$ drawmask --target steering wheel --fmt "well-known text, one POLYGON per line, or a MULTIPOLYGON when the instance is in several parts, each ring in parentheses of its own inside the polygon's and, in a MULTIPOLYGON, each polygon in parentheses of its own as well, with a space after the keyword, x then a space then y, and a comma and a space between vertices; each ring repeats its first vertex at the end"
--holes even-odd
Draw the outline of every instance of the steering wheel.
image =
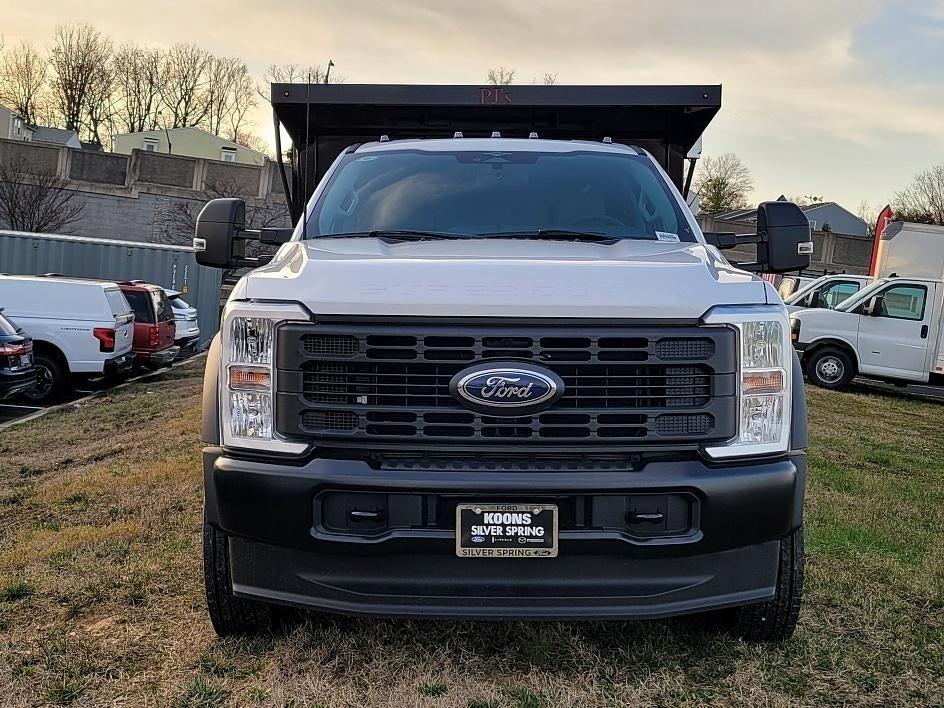
POLYGON ((604 214, 592 215, 582 217, 570 223, 568 226, 577 227, 583 224, 595 222, 602 224, 616 226, 626 230, 627 225, 617 218, 604 214))

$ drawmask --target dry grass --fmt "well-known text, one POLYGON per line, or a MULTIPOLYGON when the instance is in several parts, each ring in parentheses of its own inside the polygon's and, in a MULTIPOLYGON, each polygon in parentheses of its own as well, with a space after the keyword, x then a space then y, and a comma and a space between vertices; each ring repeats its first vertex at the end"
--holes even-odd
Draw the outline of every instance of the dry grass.
POLYGON ((454 624, 337 619, 291 626, 281 636, 219 642, 204 613, 200 554, 199 365, 94 401, 81 409, 54 414, 0 434, 0 701, 5 707, 44 704, 155 706, 424 706, 474 708, 544 708, 553 706, 889 704, 944 704, 944 464, 943 407, 886 395, 810 393, 814 435, 808 512, 810 565, 807 601, 796 638, 783 648, 752 647, 692 620, 634 624, 454 624))

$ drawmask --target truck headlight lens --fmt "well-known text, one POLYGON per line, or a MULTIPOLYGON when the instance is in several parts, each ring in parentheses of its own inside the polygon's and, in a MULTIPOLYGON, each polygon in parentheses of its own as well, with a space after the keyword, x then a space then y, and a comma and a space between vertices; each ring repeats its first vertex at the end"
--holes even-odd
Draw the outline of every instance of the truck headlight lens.
POLYGON ((738 369, 738 435, 726 444, 705 449, 708 455, 717 458, 786 452, 789 446, 791 393, 792 351, 786 310, 783 306, 731 307, 715 307, 705 319, 706 324, 731 326, 738 330, 740 353, 738 369))
POLYGON ((284 321, 309 319, 308 313, 298 304, 257 304, 249 302, 236 302, 228 305, 223 315, 222 346, 223 355, 220 374, 222 429, 223 444, 228 447, 239 447, 296 454, 303 452, 307 445, 282 439, 275 430, 274 412, 275 406, 275 335, 278 324, 284 321))

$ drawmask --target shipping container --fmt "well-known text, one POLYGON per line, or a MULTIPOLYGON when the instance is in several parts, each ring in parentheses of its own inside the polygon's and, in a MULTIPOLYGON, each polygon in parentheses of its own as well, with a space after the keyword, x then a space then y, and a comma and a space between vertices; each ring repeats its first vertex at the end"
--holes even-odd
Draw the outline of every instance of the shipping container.
POLYGON ((0 273, 38 275, 48 273, 115 280, 138 279, 182 292, 182 298, 198 310, 201 338, 200 347, 206 347, 219 328, 221 270, 197 265, 193 247, 51 234, 26 233, 0 230, 0 273))

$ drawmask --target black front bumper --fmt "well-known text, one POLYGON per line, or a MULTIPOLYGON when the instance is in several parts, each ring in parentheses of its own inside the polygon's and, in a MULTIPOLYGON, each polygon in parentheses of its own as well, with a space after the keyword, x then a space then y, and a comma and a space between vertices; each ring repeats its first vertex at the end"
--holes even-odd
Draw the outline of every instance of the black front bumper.
POLYGON ((648 463, 639 471, 490 472, 462 470, 377 470, 358 460, 315 459, 299 464, 255 461, 227 455, 219 448, 207 448, 204 459, 208 522, 229 534, 233 589, 238 595, 344 613, 410 617, 501 619, 622 619, 674 615, 765 600, 774 596, 780 540, 801 525, 806 463, 802 452, 780 460, 715 467, 696 460, 648 463), (558 558, 458 558, 455 553, 454 504, 473 501, 557 503, 562 513, 558 558), (671 513, 663 528, 635 527, 623 510, 650 503, 663 503, 671 513), (382 508, 382 521, 362 527, 343 523, 345 509, 382 508))

